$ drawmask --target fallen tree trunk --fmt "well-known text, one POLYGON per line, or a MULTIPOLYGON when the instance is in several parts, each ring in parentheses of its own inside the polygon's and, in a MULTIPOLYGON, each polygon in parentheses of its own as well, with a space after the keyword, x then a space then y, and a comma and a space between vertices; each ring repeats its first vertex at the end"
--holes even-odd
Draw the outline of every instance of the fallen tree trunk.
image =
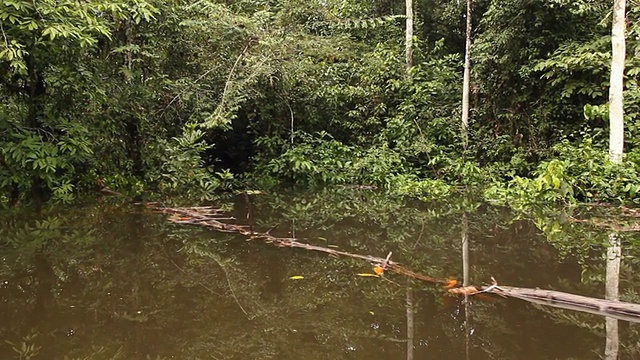
POLYGON ((257 232, 252 230, 250 226, 233 224, 222 222, 222 220, 232 220, 234 219, 226 216, 224 212, 216 208, 208 207, 172 208, 151 206, 153 209, 159 212, 170 214, 169 220, 175 223, 197 225, 203 226, 215 229, 219 231, 237 233, 246 236, 250 239, 265 241, 281 247, 289 247, 321 252, 334 256, 340 256, 361 259, 369 262, 374 265, 382 267, 383 270, 389 270, 402 275, 437 284, 448 284, 449 280, 438 279, 414 272, 389 259, 367 255, 356 254, 330 248, 308 244, 299 241, 294 238, 288 238, 276 237, 266 232, 257 232))
POLYGON ((585 312, 635 322, 640 322, 640 304, 631 303, 602 299, 589 297, 562 292, 542 289, 523 288, 506 286, 497 286, 487 292, 495 293, 499 295, 512 297, 539 304, 560 308, 585 312))
POLYGON ((545 289, 522 288, 507 286, 499 286, 495 283, 490 286, 468 286, 449 289, 449 293, 461 295, 472 295, 484 293, 495 294, 504 297, 511 297, 542 305, 571 310, 584 312, 634 322, 640 322, 640 304, 630 303, 596 298, 545 289))
MULTIPOLYGON (((167 208, 158 206, 154 204, 147 204, 154 210, 163 213, 169 214, 169 220, 175 223, 205 226, 219 231, 236 233, 252 239, 261 240, 272 243, 276 246, 298 248, 326 253, 333 256, 341 256, 362 259, 384 270, 389 270, 405 276, 437 284, 456 285, 455 281, 434 278, 411 271, 390 259, 391 253, 385 258, 351 253, 344 251, 303 243, 294 238, 283 238, 274 236, 268 232, 256 232, 249 226, 223 222, 235 220, 225 215, 224 211, 211 207, 167 208)), ((494 279, 494 284, 490 286, 470 286, 450 288, 448 291, 453 294, 466 295, 472 295, 486 293, 515 298, 538 304, 590 313, 635 322, 640 322, 640 304, 629 303, 595 298, 550 290, 502 286, 498 286, 494 279)))

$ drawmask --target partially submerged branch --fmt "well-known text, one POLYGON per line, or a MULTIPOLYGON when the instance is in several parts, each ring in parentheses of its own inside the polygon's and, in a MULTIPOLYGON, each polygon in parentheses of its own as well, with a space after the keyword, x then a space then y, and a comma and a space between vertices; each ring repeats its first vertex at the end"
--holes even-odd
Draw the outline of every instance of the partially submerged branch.
POLYGON ((640 304, 630 303, 589 297, 557 291, 535 288, 523 288, 507 286, 499 286, 494 278, 494 283, 489 286, 470 286, 452 289, 449 290, 450 293, 462 295, 473 295, 483 293, 490 293, 506 297, 511 297, 523 300, 537 304, 578 311, 634 322, 640 322, 640 304))
POLYGON ((360 259, 367 261, 386 270, 389 270, 402 275, 437 284, 447 284, 449 281, 430 277, 417 273, 403 267, 396 262, 390 259, 391 253, 385 258, 378 257, 367 255, 356 254, 331 248, 309 244, 301 242, 294 238, 289 238, 277 237, 270 234, 271 229, 266 232, 257 232, 252 230, 249 226, 236 224, 225 222, 224 221, 234 220, 226 215, 222 210, 211 207, 170 208, 152 206, 156 211, 169 214, 169 220, 175 223, 205 226, 223 232, 236 233, 247 237, 254 240, 262 240, 280 247, 284 247, 299 248, 308 250, 322 252, 334 256, 339 256, 360 259))
POLYGON ((635 322, 640 322, 640 304, 629 303, 595 298, 555 291, 550 290, 501 286, 494 280, 491 286, 469 286, 450 288, 457 285, 455 281, 439 279, 414 272, 391 260, 392 253, 388 254, 386 258, 351 253, 330 248, 303 243, 294 238, 285 238, 273 236, 269 233, 272 229, 266 232, 254 232, 251 227, 226 222, 234 219, 226 215, 224 211, 211 207, 168 208, 150 204, 153 209, 159 212, 169 214, 169 220, 175 223, 196 225, 208 227, 223 232, 230 232, 246 236, 250 239, 261 240, 283 247, 298 248, 321 252, 334 256, 339 256, 362 259, 383 270, 389 270, 401 275, 432 283, 446 285, 449 293, 461 295, 473 295, 483 293, 495 294, 504 297, 511 297, 538 304, 590 313, 635 322))
POLYGON ((604 316, 635 322, 640 322, 640 304, 630 303, 589 297, 556 291, 541 289, 522 288, 506 286, 500 286, 490 292, 501 295, 508 296, 528 301, 533 303, 594 314, 604 316))

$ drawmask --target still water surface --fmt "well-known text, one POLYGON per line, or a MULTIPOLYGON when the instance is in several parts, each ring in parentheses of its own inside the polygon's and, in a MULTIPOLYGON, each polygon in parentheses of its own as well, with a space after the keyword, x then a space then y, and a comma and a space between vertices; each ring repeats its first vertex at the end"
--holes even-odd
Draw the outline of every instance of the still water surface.
MULTIPOLYGON (((469 301, 448 294, 441 286, 386 273, 383 279, 357 275, 372 272, 372 265, 360 260, 333 257, 300 249, 280 248, 237 235, 168 222, 165 216, 141 207, 107 202, 33 214, 5 214, 1 217, 0 310, 0 359, 472 359, 561 359, 640 358, 639 323, 619 321, 617 350, 610 344, 606 354, 605 317, 534 305, 523 301, 482 296, 471 297, 469 301)), ((383 258, 392 250, 394 259, 415 272, 442 279, 463 277, 463 238, 468 240, 469 282, 480 285, 488 283, 493 275, 503 285, 544 288, 604 298, 607 242, 607 231, 561 219, 523 219, 503 209, 461 200, 430 204, 412 203, 365 191, 343 189, 311 194, 265 195, 253 196, 248 204, 244 196, 217 203, 241 222, 276 236, 294 236, 310 243, 383 258)), ((620 290, 621 299, 638 302, 638 264, 633 256, 638 237, 628 232, 624 237, 620 290)))

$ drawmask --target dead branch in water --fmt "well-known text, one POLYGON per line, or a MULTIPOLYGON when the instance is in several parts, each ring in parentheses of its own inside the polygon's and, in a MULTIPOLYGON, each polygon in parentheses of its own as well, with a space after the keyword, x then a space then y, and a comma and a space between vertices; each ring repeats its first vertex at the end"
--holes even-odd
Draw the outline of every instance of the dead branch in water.
POLYGON ((640 304, 630 303, 596 298, 556 291, 536 288, 537 289, 506 286, 498 286, 494 278, 492 286, 470 286, 452 289, 449 290, 450 293, 462 295, 473 295, 481 293, 489 293, 499 295, 505 297, 511 297, 542 305, 584 312, 634 322, 640 322, 640 304))
POLYGON ((513 297, 538 304, 590 313, 598 315, 611 317, 623 320, 635 322, 640 322, 640 304, 629 303, 623 302, 589 297, 556 291, 541 289, 536 289, 501 286, 490 291, 500 295, 513 297))
POLYGON ((538 304, 590 313, 635 322, 640 322, 640 304, 636 304, 595 298, 544 289, 521 288, 508 286, 499 286, 494 278, 492 286, 470 286, 450 288, 457 285, 456 281, 439 279, 414 272, 391 260, 391 252, 384 258, 367 255, 355 254, 330 248, 303 243, 293 238, 285 238, 273 236, 269 233, 272 229, 266 232, 255 232, 248 226, 224 222, 234 220, 223 211, 212 207, 169 208, 157 206, 156 204, 146 204, 156 211, 169 214, 169 220, 174 223, 204 226, 223 232, 237 233, 253 240, 261 240, 282 247, 298 248, 326 253, 336 257, 341 256, 365 260, 383 271, 390 270, 401 275, 432 283, 447 285, 449 293, 461 295, 473 295, 483 293, 495 294, 504 297, 511 297, 538 304))
POLYGON ((282 247, 287 247, 304 249, 314 251, 322 252, 336 257, 341 256, 365 260, 373 264, 402 275, 437 284, 445 284, 449 283, 447 280, 439 279, 416 273, 407 269, 390 259, 390 255, 386 258, 351 253, 326 247, 318 246, 305 243, 299 241, 294 238, 286 238, 273 236, 268 232, 258 232, 254 231, 248 226, 229 223, 222 221, 234 220, 226 215, 222 210, 211 207, 198 207, 178 208, 156 207, 152 206, 156 211, 169 214, 169 221, 180 224, 198 225, 208 227, 223 232, 237 233, 245 236, 253 240, 261 240, 282 247))

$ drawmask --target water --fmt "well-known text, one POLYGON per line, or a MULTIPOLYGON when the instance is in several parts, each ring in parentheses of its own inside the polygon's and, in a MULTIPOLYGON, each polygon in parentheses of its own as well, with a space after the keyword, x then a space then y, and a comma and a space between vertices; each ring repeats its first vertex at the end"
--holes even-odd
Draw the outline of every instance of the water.
MULTIPOLYGON (((335 257, 299 249, 281 248, 237 235, 167 222, 166 216, 141 207, 105 202, 34 214, 6 214, 1 218, 0 327, 0 359, 252 359, 597 359, 605 357, 605 317, 482 295, 469 299, 450 295, 439 285, 387 273, 382 279, 357 275, 372 272, 372 265, 362 260, 335 257)), ((608 230, 560 219, 520 219, 506 210, 461 200, 432 204, 409 203, 364 190, 334 189, 314 194, 254 195, 247 204, 244 195, 219 203, 241 222, 276 236, 294 236, 317 245, 382 257, 393 251, 392 259, 412 270, 438 279, 463 278, 462 237, 468 238, 470 283, 483 285, 495 278, 502 285, 546 288, 602 298, 605 292, 605 258, 608 230)), ((621 299, 638 302, 634 245, 638 239, 633 233, 624 233, 620 289, 621 299)), ((637 358, 640 354, 638 323, 618 321, 618 357, 637 358)))

